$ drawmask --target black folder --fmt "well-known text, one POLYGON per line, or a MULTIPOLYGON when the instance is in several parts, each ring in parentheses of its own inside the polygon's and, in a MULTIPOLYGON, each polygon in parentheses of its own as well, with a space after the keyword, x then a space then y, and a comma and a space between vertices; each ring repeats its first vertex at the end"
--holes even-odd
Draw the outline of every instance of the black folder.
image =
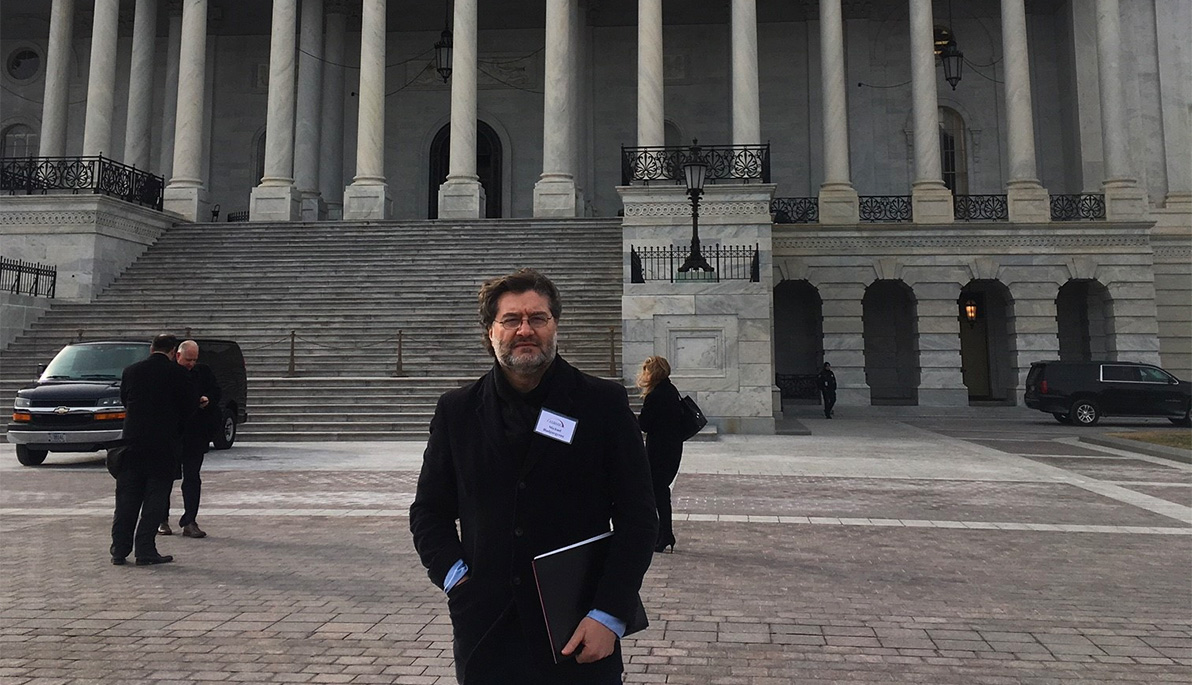
MULTIPOLYGON (((565 657, 560 654, 581 621, 592 608, 592 604, 610 546, 612 531, 536 556, 532 563, 535 579, 555 664, 574 656, 565 657)), ((648 627, 648 620, 639 596, 633 618, 627 621, 625 636, 648 627)))

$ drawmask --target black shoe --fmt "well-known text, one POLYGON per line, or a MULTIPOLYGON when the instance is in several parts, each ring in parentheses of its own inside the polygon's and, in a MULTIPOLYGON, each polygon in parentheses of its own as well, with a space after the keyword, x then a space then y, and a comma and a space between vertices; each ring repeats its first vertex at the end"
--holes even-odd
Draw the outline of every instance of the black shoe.
POLYGON ((111 563, 118 566, 121 565, 125 565, 126 561, 126 557, 115 556, 111 556, 111 563))
POLYGON ((157 554, 153 556, 137 557, 135 562, 137 566, 152 565, 168 563, 173 562, 173 556, 157 554))

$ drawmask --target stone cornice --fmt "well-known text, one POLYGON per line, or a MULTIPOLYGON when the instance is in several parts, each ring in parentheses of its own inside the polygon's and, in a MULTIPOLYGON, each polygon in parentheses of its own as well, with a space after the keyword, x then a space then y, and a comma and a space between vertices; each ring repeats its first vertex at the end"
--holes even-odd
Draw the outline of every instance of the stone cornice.
POLYGON ((773 248, 776 255, 792 254, 849 254, 938 251, 951 253, 1026 252, 1036 252, 1042 249, 1073 250, 1091 248, 1129 248, 1133 251, 1150 250, 1150 242, 1146 234, 1129 233, 1094 234, 982 235, 960 234, 944 235, 884 234, 841 236, 773 235, 773 248))

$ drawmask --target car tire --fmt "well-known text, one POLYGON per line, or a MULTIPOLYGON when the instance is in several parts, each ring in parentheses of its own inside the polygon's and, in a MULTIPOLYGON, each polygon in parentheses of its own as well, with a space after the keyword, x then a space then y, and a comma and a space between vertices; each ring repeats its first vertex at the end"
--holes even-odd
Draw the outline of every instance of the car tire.
POLYGON ((1053 412, 1052 414, 1055 419, 1059 422, 1063 424, 1072 424, 1073 422, 1071 415, 1063 413, 1057 412, 1053 412))
POLYGON ((42 464, 45 460, 48 454, 48 450, 41 450, 31 449, 24 445, 17 444, 16 447, 16 452, 19 463, 26 466, 37 466, 42 464))
POLYGON ((1192 427, 1192 408, 1188 412, 1187 410, 1182 418, 1169 417, 1169 420, 1174 424, 1181 427, 1192 427))
POLYGON ((237 433, 237 427, 233 410, 230 408, 224 412, 220 428, 215 434, 213 441, 214 448, 218 450, 225 450, 230 448, 234 444, 237 433))
POLYGON ((1074 424, 1084 426, 1092 426, 1096 424, 1101 417, 1099 408, 1093 401, 1082 399, 1073 403, 1069 415, 1074 424))

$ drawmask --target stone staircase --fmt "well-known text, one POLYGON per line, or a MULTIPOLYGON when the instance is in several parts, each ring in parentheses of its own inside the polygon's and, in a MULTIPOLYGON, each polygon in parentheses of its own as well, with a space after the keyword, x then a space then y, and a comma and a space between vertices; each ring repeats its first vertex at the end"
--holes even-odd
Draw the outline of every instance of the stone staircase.
POLYGON ((11 407, 13 394, 64 344, 76 339, 149 338, 160 331, 238 341, 244 351, 249 379, 249 422, 243 425, 238 440, 371 440, 424 438, 437 397, 445 390, 477 378, 491 366, 476 314, 476 292, 480 281, 528 265, 550 275, 562 293, 564 307, 559 336, 559 351, 582 371, 615 378, 620 370, 622 273, 619 219, 506 220, 465 223, 446 221, 351 223, 221 223, 179 225, 170 230, 92 304, 58 303, 0 354, 0 406, 11 407))

